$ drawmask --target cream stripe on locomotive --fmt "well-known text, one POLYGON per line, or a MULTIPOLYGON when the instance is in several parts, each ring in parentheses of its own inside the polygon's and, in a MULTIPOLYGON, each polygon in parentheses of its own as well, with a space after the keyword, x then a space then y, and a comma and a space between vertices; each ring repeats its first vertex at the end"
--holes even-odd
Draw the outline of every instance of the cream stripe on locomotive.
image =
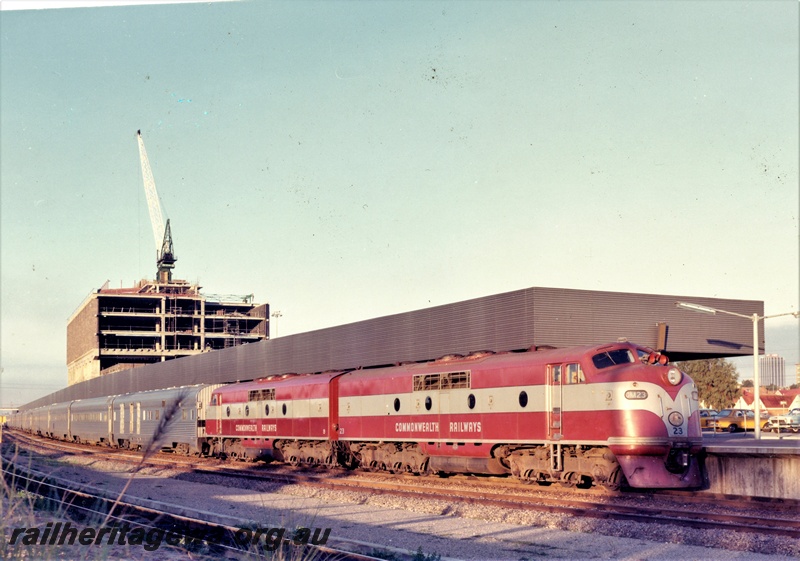
POLYGON ((466 413, 471 414, 505 412, 517 412, 524 410, 518 405, 520 393, 525 391, 529 401, 524 411, 545 411, 545 397, 542 386, 517 386, 500 388, 436 390, 391 394, 341 397, 339 401, 339 418, 388 415, 432 415, 466 413), (470 394, 474 396, 476 405, 470 410, 470 394), (395 409, 395 399, 399 399, 399 410, 395 409))
MULTIPOLYGON (((339 419, 358 417, 393 416, 437 416, 443 414, 466 414, 546 412, 550 405, 549 392, 559 391, 559 387, 539 385, 472 389, 437 390, 363 396, 347 396, 339 398, 339 419), (474 396, 474 406, 470 409, 470 396, 474 396)), ((691 410, 691 402, 696 400, 696 391, 691 385, 683 387, 674 401, 658 384, 643 382, 619 382, 615 383, 574 384, 561 386, 561 407, 563 412, 573 412, 625 410, 649 410, 662 417, 666 425, 669 414, 674 411, 681 413, 684 422, 678 424, 685 430, 691 410)))
MULTIPOLYGON (((241 403, 231 403, 218 406, 222 409, 220 418, 224 420, 229 419, 234 420, 255 421, 263 419, 298 418, 327 418, 329 414, 329 403, 327 397, 287 400, 252 401, 241 403)), ((209 406, 208 418, 215 419, 217 406, 209 406)))

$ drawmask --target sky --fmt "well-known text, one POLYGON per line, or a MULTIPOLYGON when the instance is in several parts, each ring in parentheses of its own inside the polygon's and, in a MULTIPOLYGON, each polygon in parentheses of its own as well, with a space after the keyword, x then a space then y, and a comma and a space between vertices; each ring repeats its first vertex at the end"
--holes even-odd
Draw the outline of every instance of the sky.
MULTIPOLYGON (((250 294, 283 314, 272 326, 272 336, 286 335, 535 286, 764 301, 767 316, 800 310, 798 199, 798 2, 670 2, 640 1, 437 2, 254 1, 25 10, 4 0, 0 17, 0 405, 24 403, 66 386, 66 321, 88 294, 108 281, 113 288, 156 276, 155 255, 135 135, 141 129, 178 260, 174 274, 216 294, 250 294)), ((785 317, 765 319, 767 352, 784 355, 790 380, 800 359, 800 320, 785 317)), ((752 359, 736 359, 741 379, 752 375, 752 359)))

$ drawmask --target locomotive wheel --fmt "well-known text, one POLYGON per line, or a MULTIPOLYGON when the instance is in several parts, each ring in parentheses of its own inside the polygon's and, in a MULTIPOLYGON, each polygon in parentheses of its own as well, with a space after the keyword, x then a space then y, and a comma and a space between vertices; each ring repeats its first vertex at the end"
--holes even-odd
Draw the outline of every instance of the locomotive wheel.
POLYGON ((737 431, 737 426, 732 424, 728 428, 728 432, 731 433, 736 433, 737 431))
POLYGON ((575 486, 579 489, 588 489, 592 487, 593 481, 591 477, 586 475, 582 475, 578 477, 578 480, 575 486))
POLYGON ((567 488, 573 488, 576 484, 576 476, 574 472, 565 474, 559 481, 561 486, 567 488))
POLYGON ((621 479, 622 475, 621 468, 617 467, 612 473, 609 477, 608 480, 602 483, 602 486, 607 489, 612 491, 616 491, 620 489, 621 485, 621 479))

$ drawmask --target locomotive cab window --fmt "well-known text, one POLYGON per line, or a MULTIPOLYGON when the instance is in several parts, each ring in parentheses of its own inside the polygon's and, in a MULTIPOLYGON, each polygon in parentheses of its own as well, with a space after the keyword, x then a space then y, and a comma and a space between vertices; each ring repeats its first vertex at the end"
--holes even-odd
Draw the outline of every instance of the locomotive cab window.
POLYGON ((631 352, 627 349, 616 349, 594 355, 592 358, 592 362, 597 369, 601 369, 621 364, 634 363, 634 358, 631 352))
POLYGON ((585 377, 583 372, 579 364, 566 364, 566 370, 564 383, 569 384, 576 384, 585 382, 585 377))

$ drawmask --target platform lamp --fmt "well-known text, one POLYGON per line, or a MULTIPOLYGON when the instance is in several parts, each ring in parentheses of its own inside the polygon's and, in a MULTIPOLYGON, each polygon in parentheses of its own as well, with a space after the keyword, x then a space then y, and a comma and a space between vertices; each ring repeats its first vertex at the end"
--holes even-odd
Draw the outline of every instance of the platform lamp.
POLYGON ((757 441, 761 438, 760 397, 760 386, 758 356, 759 356, 758 332, 758 321, 766 319, 790 315, 800 319, 800 312, 792 312, 766 316, 760 316, 756 313, 749 315, 732 312, 692 303, 682 302, 676 302, 677 308, 703 313, 714 315, 718 313, 730 315, 752 320, 753 328, 754 395, 754 413, 755 417, 754 428, 754 436, 757 441))
POLYGON ((276 330, 275 337, 278 337, 278 322, 279 318, 281 318, 283 314, 280 310, 275 310, 271 315, 271 317, 275 318, 275 324, 276 330))

